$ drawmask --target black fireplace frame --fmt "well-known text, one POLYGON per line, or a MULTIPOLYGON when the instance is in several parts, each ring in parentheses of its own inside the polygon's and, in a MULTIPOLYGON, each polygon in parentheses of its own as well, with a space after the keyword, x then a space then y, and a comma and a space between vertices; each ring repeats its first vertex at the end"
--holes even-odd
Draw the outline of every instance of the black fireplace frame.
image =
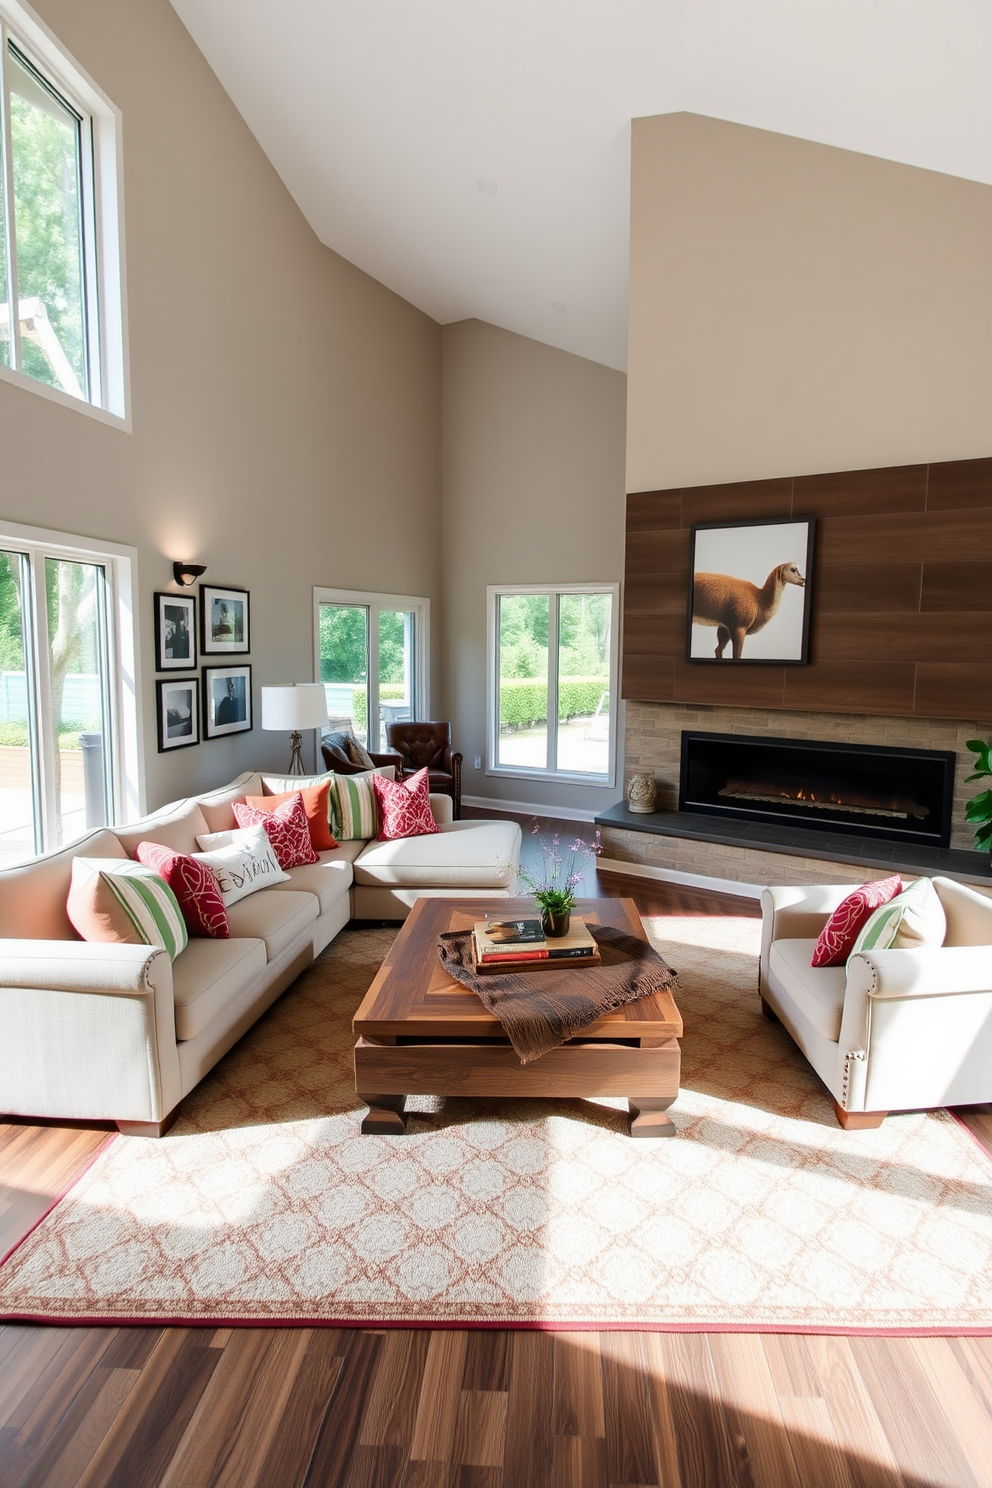
POLYGON ((881 746, 843 742, 702 732, 685 729, 682 734, 679 799, 679 811, 739 821, 750 821, 877 840, 949 848, 952 824, 955 756, 954 752, 881 746), (707 799, 698 786, 700 770, 707 768, 692 758, 692 743, 742 746, 744 753, 759 762, 762 750, 770 766, 784 755, 797 762, 818 757, 825 764, 830 758, 845 759, 850 769, 860 756, 869 776, 885 760, 908 777, 913 761, 925 766, 930 777, 929 796, 939 820, 935 828, 895 826, 891 821, 876 823, 862 815, 845 820, 843 808, 812 811, 785 801, 761 806, 707 799))

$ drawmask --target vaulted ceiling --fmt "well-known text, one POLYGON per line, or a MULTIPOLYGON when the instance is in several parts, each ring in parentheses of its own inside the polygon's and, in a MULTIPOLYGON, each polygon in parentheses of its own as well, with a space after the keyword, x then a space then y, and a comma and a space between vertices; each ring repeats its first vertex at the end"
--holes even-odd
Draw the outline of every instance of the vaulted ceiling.
POLYGON ((277 0, 171 0, 321 241, 444 324, 473 316, 614 367, 625 366, 630 119, 686 109, 992 184, 992 7, 987 0, 277 0))

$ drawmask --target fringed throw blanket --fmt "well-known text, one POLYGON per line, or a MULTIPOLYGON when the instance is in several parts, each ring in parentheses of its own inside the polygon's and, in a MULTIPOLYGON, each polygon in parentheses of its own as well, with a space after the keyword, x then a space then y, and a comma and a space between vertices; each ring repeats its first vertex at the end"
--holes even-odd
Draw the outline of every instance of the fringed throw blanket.
POLYGON ((487 1010, 499 1018, 522 1064, 529 1063, 578 1034, 608 1012, 648 994, 677 985, 677 973, 643 940, 611 926, 588 926, 598 945, 602 961, 595 966, 580 968, 571 960, 567 968, 478 976, 473 969, 470 932, 452 932, 438 935, 438 955, 447 973, 477 994, 487 1010))

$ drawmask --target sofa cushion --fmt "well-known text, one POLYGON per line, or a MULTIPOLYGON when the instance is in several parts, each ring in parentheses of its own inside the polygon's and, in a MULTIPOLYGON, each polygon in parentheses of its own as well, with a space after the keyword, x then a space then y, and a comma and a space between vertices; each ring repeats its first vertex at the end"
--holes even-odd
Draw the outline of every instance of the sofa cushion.
POLYGON ((116 834, 128 855, 136 858, 138 843, 145 841, 156 842, 176 852, 191 854, 197 850, 197 837, 210 829, 196 801, 188 800, 166 807, 161 813, 142 819, 139 823, 115 828, 116 834))
POLYGON ((817 1032, 833 1043, 839 1040, 847 977, 845 967, 811 967, 811 960, 816 941, 812 939, 783 939, 772 942, 769 957, 769 973, 773 981, 777 981, 817 1032))
POLYGON ((209 832, 229 831, 236 827, 233 809, 233 801, 244 801, 247 795, 263 795, 262 779, 260 773, 248 773, 216 791, 197 797, 197 803, 206 821, 209 832))
POLYGON ((208 1026, 252 980, 264 974, 266 963, 265 947, 261 939, 243 937, 235 940, 193 939, 173 964, 173 978, 176 1036, 180 1041, 194 1038, 208 1026))
POLYGON ((72 865, 76 856, 82 854, 94 857, 127 859, 127 853, 115 834, 108 829, 99 829, 67 846, 24 864, 0 871, 0 937, 78 941, 79 937, 67 913, 66 906, 72 878, 72 865))
MULTIPOLYGON (((272 892, 289 892, 298 891, 313 894, 318 900, 321 915, 347 895, 353 881, 352 860, 345 854, 337 850, 320 854, 320 861, 312 866, 302 866, 291 869, 288 874, 289 882, 273 886, 272 892)), ((360 850, 363 845, 360 841, 348 845, 360 850)))
POLYGON ((355 882, 362 885, 415 887, 472 886, 481 891, 510 888, 515 884, 520 842, 520 828, 515 822, 466 820, 443 824, 436 834, 369 844, 355 861, 355 882))
POLYGON ((288 884, 284 892, 262 891, 229 907, 228 913, 232 938, 260 938, 264 943, 268 962, 275 960, 295 941, 304 937, 308 927, 317 917, 319 911, 317 898, 310 893, 288 892, 288 884))
POLYGON ((85 941, 151 945, 163 948, 173 961, 187 944, 189 934, 174 892, 157 872, 131 859, 102 859, 79 856, 72 861, 72 878, 66 908, 71 922, 85 941))

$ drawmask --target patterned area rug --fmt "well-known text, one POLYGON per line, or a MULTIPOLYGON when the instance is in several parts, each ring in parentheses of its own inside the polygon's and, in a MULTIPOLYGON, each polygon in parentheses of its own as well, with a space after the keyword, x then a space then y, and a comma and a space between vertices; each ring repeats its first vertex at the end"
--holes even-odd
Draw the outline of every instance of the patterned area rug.
POLYGON ((362 1137, 352 1083, 350 1019, 393 935, 389 930, 345 931, 191 1097, 171 1134, 161 1141, 117 1138, 0 1271, 0 1313, 59 1321, 306 1322, 856 1331, 992 1331, 992 1166, 968 1134, 946 1113, 898 1115, 876 1131, 842 1133, 820 1085, 786 1035, 761 1017, 755 990, 759 923, 748 919, 658 918, 648 925, 658 949, 680 973, 678 1000, 685 1022, 683 1091, 672 1112, 680 1132, 673 1141, 633 1141, 626 1136, 623 1101, 520 1102, 418 1098, 406 1137, 362 1137))

